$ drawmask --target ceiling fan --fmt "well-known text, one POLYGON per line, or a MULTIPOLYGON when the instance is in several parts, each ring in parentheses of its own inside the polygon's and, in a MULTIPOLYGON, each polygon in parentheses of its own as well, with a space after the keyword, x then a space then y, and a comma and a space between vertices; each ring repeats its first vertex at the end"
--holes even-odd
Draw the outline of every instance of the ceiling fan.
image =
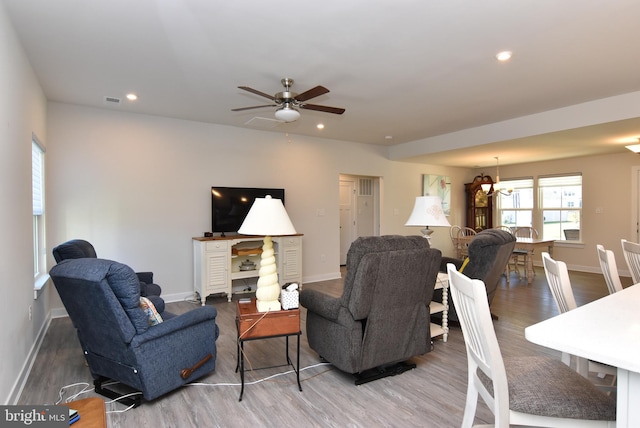
POLYGON ((273 96, 246 86, 239 86, 238 88, 269 99, 276 104, 262 105, 232 109, 232 111, 242 111, 252 109, 267 107, 279 107, 274 114, 276 118, 285 122, 292 122, 297 120, 300 116, 298 108, 313 110, 335 114, 343 114, 346 109, 305 103, 308 100, 330 92, 328 89, 322 86, 317 86, 300 94, 289 91, 294 82, 292 78, 284 78, 280 80, 285 90, 277 93, 273 96))

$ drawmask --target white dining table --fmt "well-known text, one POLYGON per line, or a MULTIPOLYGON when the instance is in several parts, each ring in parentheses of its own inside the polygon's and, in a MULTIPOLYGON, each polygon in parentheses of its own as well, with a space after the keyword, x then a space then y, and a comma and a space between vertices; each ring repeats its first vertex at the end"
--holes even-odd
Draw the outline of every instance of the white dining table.
POLYGON ((613 366, 617 367, 617 427, 640 427, 640 283, 554 317, 525 328, 525 338, 531 342, 550 348, 613 366))

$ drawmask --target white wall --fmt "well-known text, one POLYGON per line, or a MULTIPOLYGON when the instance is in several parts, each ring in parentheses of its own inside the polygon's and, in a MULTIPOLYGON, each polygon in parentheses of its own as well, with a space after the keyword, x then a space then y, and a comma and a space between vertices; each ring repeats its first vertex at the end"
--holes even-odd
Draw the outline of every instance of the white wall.
MULTIPOLYGON (((283 134, 55 103, 48 103, 49 150, 47 154, 50 164, 49 185, 48 237, 53 245, 74 238, 85 238, 94 244, 99 257, 110 258, 129 264, 135 270, 153 270, 168 299, 177 298, 192 290, 192 259, 191 238, 211 229, 210 186, 284 187, 286 191, 286 207, 297 230, 303 234, 303 279, 307 282, 337 277, 339 273, 339 173, 382 177, 381 234, 418 234, 418 229, 403 226, 412 209, 415 196, 421 194, 421 175, 427 173, 448 174, 462 187, 462 177, 468 170, 388 161, 385 147, 290 135, 288 139, 283 134), (325 216, 316 216, 319 209, 324 210, 325 216)), ((435 239, 436 245, 446 251, 451 247, 447 230, 443 229, 435 239)), ((462 194, 455 203, 462 208, 464 202, 462 194)), ((463 217, 458 210, 459 218, 451 221, 460 222, 463 217)))
POLYGON ((42 330, 48 310, 46 303, 50 286, 38 300, 33 299, 34 280, 33 275, 31 176, 31 149, 32 133, 36 134, 41 141, 46 144, 46 100, 32 69, 19 43, 3 6, 0 2, 0 112, 0 192, 2 203, 0 211, 0 226, 2 230, 2 244, 0 248, 0 326, 0 341, 2 348, 0 371, 0 401, 7 405, 13 402, 29 363, 28 358, 38 335, 42 330), (28 320, 29 306, 33 307, 34 319, 28 320))

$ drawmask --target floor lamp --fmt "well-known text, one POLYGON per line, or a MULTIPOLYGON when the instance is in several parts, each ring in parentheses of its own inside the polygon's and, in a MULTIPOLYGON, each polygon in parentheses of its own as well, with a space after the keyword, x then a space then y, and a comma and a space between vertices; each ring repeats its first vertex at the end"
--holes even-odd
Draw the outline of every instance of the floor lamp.
POLYGON ((238 232, 239 234, 264 236, 256 295, 256 307, 259 312, 276 311, 281 310, 281 305, 278 299, 280 295, 281 288, 279 284, 272 236, 295 235, 296 231, 280 199, 273 199, 269 194, 264 198, 256 198, 252 206, 238 232))
POLYGON ((446 217, 442 208, 442 199, 438 196, 420 196, 416 198, 414 208, 409 218, 405 224, 405 226, 424 226, 425 228, 421 230, 422 234, 428 241, 431 246, 431 235, 434 231, 428 227, 431 226, 438 226, 449 227, 451 226, 446 217))

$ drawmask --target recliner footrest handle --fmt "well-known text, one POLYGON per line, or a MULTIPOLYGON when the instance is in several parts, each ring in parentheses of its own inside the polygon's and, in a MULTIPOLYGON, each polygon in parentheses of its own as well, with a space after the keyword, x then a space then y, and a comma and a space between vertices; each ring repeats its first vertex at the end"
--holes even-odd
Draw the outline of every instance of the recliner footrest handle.
POLYGON ((206 356, 193 366, 190 368, 186 368, 182 369, 180 373, 182 378, 186 379, 193 374, 192 373, 203 365, 209 360, 212 358, 212 354, 209 354, 206 356))

